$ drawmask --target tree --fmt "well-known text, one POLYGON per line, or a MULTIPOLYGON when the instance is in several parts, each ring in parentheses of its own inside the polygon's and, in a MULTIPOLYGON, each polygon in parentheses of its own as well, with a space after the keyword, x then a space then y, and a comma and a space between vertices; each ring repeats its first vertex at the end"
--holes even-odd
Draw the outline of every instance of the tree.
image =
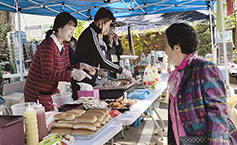
POLYGON ((84 30, 84 29, 88 27, 88 22, 87 21, 77 20, 78 24, 76 28, 75 29, 75 38, 78 39, 80 35, 84 30))
POLYGON ((209 21, 202 21, 202 22, 197 24, 194 28, 197 32, 199 35, 200 42, 198 50, 198 55, 200 56, 204 56, 208 53, 211 53, 212 52, 211 37, 210 28, 208 22, 209 21))

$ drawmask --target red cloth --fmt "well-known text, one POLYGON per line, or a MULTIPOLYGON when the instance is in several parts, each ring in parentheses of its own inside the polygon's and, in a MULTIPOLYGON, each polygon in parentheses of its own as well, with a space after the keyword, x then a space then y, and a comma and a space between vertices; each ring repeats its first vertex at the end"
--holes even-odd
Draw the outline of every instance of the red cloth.
MULTIPOLYGON (((47 102, 48 101, 52 103, 51 95, 45 95, 39 94, 39 91, 48 92, 58 93, 57 86, 59 81, 71 81, 71 74, 72 68, 70 64, 69 53, 69 49, 65 42, 64 45, 64 49, 61 56, 59 50, 53 39, 49 37, 49 38, 45 39, 38 47, 33 58, 29 72, 27 78, 25 85, 24 91, 25 99, 26 102, 36 102, 38 98, 41 104, 42 103, 46 110, 47 111, 49 111, 53 109, 47 102)), ((78 63, 75 67, 79 68, 79 64, 78 63)))
POLYGON ((228 16, 234 13, 234 9, 233 0, 227 0, 227 16, 228 16))

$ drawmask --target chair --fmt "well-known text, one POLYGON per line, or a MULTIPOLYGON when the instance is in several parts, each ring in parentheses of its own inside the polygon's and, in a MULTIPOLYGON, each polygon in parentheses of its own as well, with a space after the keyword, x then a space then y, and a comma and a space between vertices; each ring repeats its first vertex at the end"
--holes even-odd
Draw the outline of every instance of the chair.
POLYGON ((0 97, 0 105, 5 104, 5 106, 9 114, 11 115, 11 113, 7 104, 5 100, 1 95, 0 97))
POLYGON ((8 105, 10 107, 15 104, 19 103, 23 103, 25 102, 24 95, 24 91, 25 81, 19 81, 17 82, 8 84, 4 84, 3 89, 3 97, 5 100, 5 101, 8 105))

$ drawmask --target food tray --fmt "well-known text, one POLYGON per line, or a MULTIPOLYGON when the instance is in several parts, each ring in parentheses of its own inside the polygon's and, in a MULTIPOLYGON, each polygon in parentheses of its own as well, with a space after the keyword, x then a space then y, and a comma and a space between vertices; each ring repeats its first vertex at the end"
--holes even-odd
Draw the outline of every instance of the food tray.
POLYGON ((60 113, 61 112, 64 112, 68 110, 75 109, 80 109, 85 110, 84 106, 82 105, 84 104, 65 104, 59 107, 61 108, 58 108, 60 113))
POLYGON ((99 89, 100 91, 103 90, 125 90, 137 84, 139 84, 137 83, 141 80, 137 80, 133 82, 132 82, 127 85, 115 87, 104 87, 103 84, 101 84, 97 86, 93 87, 99 89))
POLYGON ((120 97, 124 95, 124 92, 127 92, 127 94, 133 91, 137 88, 137 86, 140 81, 141 80, 137 80, 127 85, 121 86, 110 88, 106 87, 108 88, 103 87, 103 84, 93 87, 99 89, 100 94, 100 98, 101 100, 110 99, 114 99, 120 97))
POLYGON ((101 128, 95 133, 91 135, 72 135, 70 136, 74 136, 75 140, 89 140, 95 137, 96 136, 108 126, 109 126, 114 119, 114 116, 112 119, 101 128))

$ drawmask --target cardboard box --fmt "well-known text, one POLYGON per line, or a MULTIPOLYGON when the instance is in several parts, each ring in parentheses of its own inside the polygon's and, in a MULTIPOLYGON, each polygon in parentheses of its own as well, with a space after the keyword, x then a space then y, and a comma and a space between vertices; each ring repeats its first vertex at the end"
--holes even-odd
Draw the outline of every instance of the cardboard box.
POLYGON ((78 99, 81 97, 93 97, 99 99, 100 99, 99 93, 99 89, 95 89, 92 91, 83 91, 79 90, 78 93, 78 99))

